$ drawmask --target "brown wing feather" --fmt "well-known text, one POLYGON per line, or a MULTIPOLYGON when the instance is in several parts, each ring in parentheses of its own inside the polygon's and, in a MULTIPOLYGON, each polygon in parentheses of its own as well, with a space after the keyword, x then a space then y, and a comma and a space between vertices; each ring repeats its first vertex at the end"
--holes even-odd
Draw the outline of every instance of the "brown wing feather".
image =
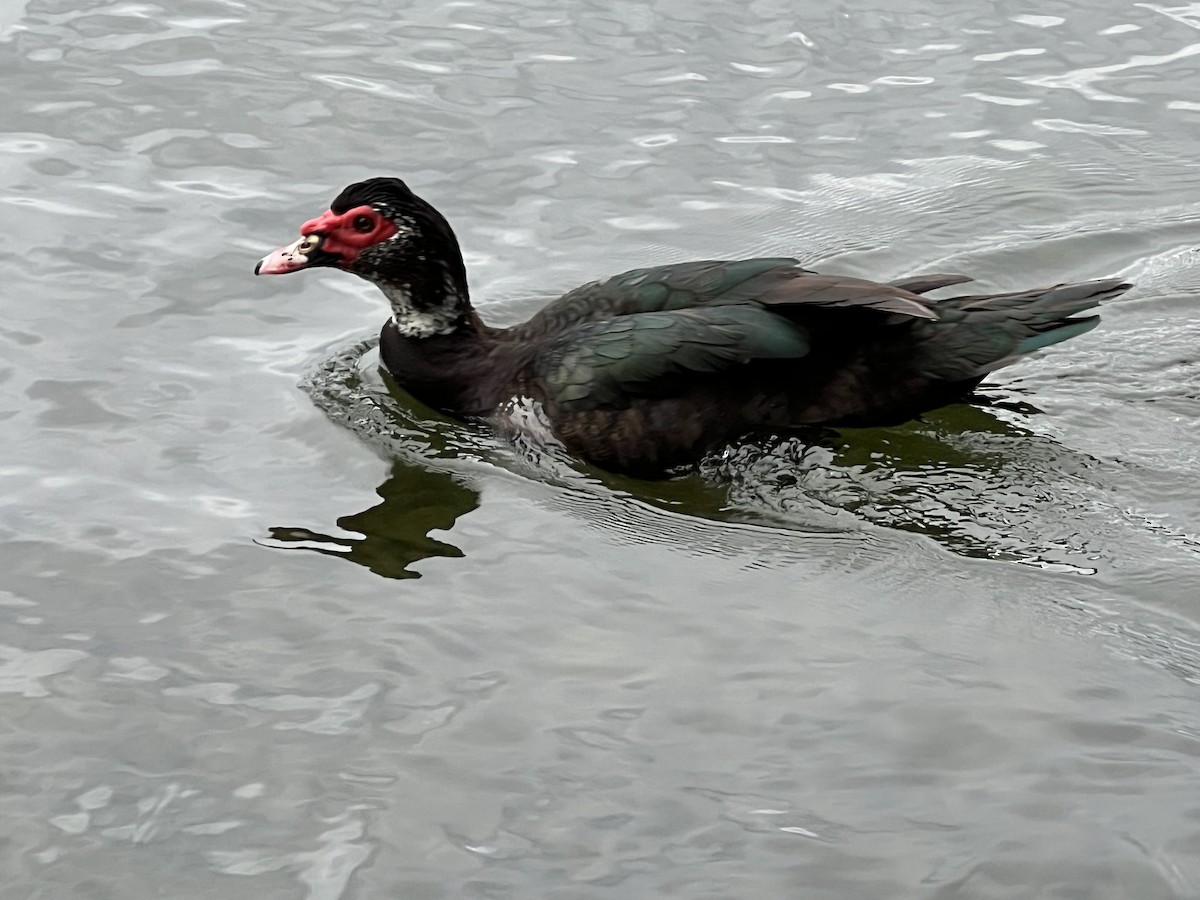
POLYGON ((916 276, 898 280, 891 282, 891 286, 916 294, 922 294, 945 287, 969 282, 974 280, 968 276, 957 274, 931 274, 920 276, 916 276))
POLYGON ((899 287, 850 277, 819 275, 798 270, 795 277, 774 285, 772 289, 758 296, 757 301, 769 307, 798 305, 837 308, 867 309, 917 318, 936 320, 937 316, 919 295, 899 287))

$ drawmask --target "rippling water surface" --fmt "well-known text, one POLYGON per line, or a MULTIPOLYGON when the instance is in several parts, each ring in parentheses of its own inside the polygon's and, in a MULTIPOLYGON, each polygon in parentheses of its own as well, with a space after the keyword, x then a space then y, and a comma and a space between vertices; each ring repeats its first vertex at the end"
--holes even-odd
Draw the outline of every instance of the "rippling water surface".
POLYGON ((378 4, 28 1, 0 9, 2 272, 0 331, 0 859, 8 897, 591 898, 1200 897, 1200 205, 1200 6, 1145 3, 657 2, 378 4), (991 378, 984 406, 947 408, 901 428, 760 441, 709 458, 698 475, 650 485, 522 454, 408 401, 379 375, 370 342, 385 312, 371 287, 335 273, 253 280, 252 266, 353 179, 396 173, 443 210, 461 235, 476 300, 490 322, 513 323, 571 285, 654 260, 792 253, 816 268, 875 278, 961 269, 993 289, 1120 274, 1137 287, 1106 308, 1102 328, 991 378))

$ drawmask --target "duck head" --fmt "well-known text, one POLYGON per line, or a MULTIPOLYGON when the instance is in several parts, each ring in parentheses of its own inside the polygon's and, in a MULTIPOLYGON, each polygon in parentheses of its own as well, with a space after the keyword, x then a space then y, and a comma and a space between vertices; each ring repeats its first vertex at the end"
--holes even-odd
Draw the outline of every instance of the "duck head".
POLYGON ((335 198, 327 212, 302 224, 298 240, 267 255, 256 265, 255 274, 266 275, 285 274, 309 268, 332 267, 351 272, 377 285, 388 298, 397 330, 403 335, 418 338, 453 332, 466 321, 471 312, 463 262, 457 240, 448 223, 434 208, 411 192, 404 182, 395 178, 374 178, 348 186, 335 198))

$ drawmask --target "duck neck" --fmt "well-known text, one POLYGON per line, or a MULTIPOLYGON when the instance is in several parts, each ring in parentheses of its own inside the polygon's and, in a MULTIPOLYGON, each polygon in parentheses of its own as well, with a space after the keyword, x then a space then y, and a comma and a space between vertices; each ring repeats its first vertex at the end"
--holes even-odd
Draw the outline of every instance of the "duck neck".
POLYGON ((391 320, 397 331, 404 337, 416 339, 428 338, 452 334, 465 327, 473 314, 469 301, 455 294, 432 298, 426 293, 418 295, 413 284, 381 284, 380 288, 387 298, 392 311, 391 320))
POLYGON ((401 279, 377 279, 376 283, 387 298, 392 312, 392 321, 401 336, 418 339, 451 334, 468 325, 473 316, 464 272, 461 263, 456 266, 446 261, 426 258, 419 261, 424 265, 412 266, 401 279))
POLYGON ((442 411, 461 416, 485 415, 494 407, 495 369, 498 363, 493 354, 499 332, 486 326, 468 305, 458 318, 444 320, 444 330, 416 334, 413 329, 403 330, 394 317, 383 328, 380 345, 382 361, 398 383, 423 402, 442 411))

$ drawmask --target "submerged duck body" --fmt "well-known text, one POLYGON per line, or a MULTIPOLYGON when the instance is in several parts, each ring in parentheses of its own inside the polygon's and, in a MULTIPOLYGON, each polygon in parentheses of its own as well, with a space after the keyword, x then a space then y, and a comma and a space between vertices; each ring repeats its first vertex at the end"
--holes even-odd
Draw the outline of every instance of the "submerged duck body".
POLYGON ((708 260, 637 269, 573 289, 515 328, 497 329, 485 325, 471 306, 460 248, 447 220, 396 178, 375 178, 346 187, 324 214, 301 225, 301 239, 266 256, 255 274, 281 274, 324 265, 344 269, 377 284, 393 309, 380 337, 381 361, 399 384, 425 404, 461 418, 497 418, 514 403, 534 404, 555 438, 571 452, 607 469, 649 477, 696 460, 712 449, 753 431, 811 426, 882 426, 902 423, 924 412, 965 398, 987 373, 1096 326, 1099 317, 1078 315, 1131 287, 1119 280, 1099 280, 1012 293, 929 298, 926 292, 970 281, 961 275, 927 275, 886 284, 810 272, 791 259, 708 260))

